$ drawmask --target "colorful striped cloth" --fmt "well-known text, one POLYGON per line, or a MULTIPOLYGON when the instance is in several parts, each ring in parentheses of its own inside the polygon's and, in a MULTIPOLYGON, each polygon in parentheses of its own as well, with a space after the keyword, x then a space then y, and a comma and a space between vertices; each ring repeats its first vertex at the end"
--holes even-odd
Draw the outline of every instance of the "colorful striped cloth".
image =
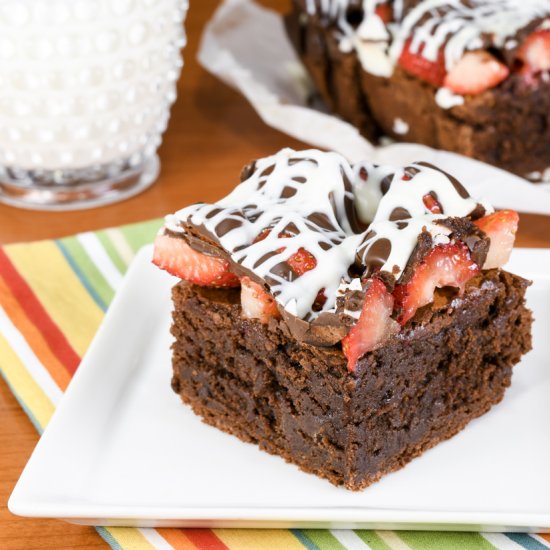
MULTIPOLYGON (((153 221, 117 228, 85 233, 63 239, 10 245, 0 248, 0 371, 20 403, 39 432, 43 431, 98 327, 130 262, 141 246, 151 241, 162 221, 153 221)), ((550 548, 550 535, 393 531, 294 529, 290 530, 224 529, 146 529, 97 527, 99 533, 114 549, 249 550, 283 549, 288 550, 332 550, 359 549, 386 550, 425 549, 429 550, 512 549, 544 550, 550 548)))

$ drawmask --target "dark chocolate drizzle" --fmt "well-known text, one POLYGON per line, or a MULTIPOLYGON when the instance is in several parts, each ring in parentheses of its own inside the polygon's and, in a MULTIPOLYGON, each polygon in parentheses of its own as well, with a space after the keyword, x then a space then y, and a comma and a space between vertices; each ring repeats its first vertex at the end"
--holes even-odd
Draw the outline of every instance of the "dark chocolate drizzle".
POLYGON ((411 218, 411 214, 410 213, 406 208, 401 207, 398 207, 394 208, 390 215, 389 220, 392 221, 397 221, 409 219, 411 218))

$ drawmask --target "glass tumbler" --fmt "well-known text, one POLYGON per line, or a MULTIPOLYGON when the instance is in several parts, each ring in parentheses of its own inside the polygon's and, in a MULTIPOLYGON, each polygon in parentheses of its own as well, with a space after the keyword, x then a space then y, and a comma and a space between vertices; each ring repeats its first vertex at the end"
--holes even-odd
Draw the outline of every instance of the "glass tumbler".
POLYGON ((169 119, 170 108, 176 97, 176 84, 183 64, 181 54, 185 39, 183 24, 189 0, 1 0, 0 5, 0 201, 19 207, 55 210, 85 208, 114 202, 136 194, 154 183, 159 171, 158 148, 169 119))

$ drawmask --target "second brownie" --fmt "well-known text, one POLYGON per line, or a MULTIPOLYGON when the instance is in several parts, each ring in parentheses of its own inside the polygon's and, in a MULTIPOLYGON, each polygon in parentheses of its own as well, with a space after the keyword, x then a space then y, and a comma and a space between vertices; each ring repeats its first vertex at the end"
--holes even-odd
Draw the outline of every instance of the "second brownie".
POLYGON ((342 51, 332 26, 317 16, 309 17, 304 21, 301 3, 294 3, 293 11, 285 19, 288 34, 296 50, 327 105, 335 112, 354 125, 371 141, 385 134, 399 141, 414 142, 472 157, 523 176, 543 172, 550 166, 550 80, 540 82, 535 87, 519 75, 512 75, 499 87, 465 98, 465 103, 448 109, 441 108, 435 100, 435 88, 430 84, 408 74, 398 66, 390 78, 374 76, 363 69, 356 53, 342 51), (397 121, 406 123, 406 131, 400 130, 397 121))

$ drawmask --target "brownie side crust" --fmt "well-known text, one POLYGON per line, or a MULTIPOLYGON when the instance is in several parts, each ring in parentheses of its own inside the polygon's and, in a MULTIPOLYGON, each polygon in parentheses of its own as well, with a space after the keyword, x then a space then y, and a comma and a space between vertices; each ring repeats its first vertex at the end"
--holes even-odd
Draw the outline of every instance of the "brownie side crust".
POLYGON ((427 449, 457 433, 471 420, 481 415, 501 400, 511 380, 512 367, 530 347, 531 314, 524 305, 524 296, 528 281, 500 270, 492 270, 470 282, 463 298, 439 296, 434 307, 426 307, 396 336, 379 349, 367 354, 360 360, 354 373, 347 370, 345 357, 339 347, 322 348, 299 343, 291 336, 283 323, 272 319, 268 325, 241 317, 239 291, 208 289, 181 282, 173 288, 173 389, 204 421, 297 465, 302 469, 354 490, 362 489, 389 472, 400 468, 427 449))
POLYGON ((536 171, 543 171, 550 166, 550 82, 539 82, 535 85, 528 83, 520 75, 512 75, 498 87, 475 96, 465 97, 465 104, 444 110, 435 102, 435 87, 407 73, 397 66, 391 78, 377 77, 363 70, 355 52, 342 52, 339 47, 334 28, 316 16, 308 17, 306 23, 302 23, 303 9, 295 0, 292 10, 285 20, 289 38, 329 108, 354 125, 370 140, 383 134, 399 141, 415 142, 469 156, 500 167, 523 176, 536 171), (404 134, 394 132, 397 118, 408 124, 408 131, 404 134))

